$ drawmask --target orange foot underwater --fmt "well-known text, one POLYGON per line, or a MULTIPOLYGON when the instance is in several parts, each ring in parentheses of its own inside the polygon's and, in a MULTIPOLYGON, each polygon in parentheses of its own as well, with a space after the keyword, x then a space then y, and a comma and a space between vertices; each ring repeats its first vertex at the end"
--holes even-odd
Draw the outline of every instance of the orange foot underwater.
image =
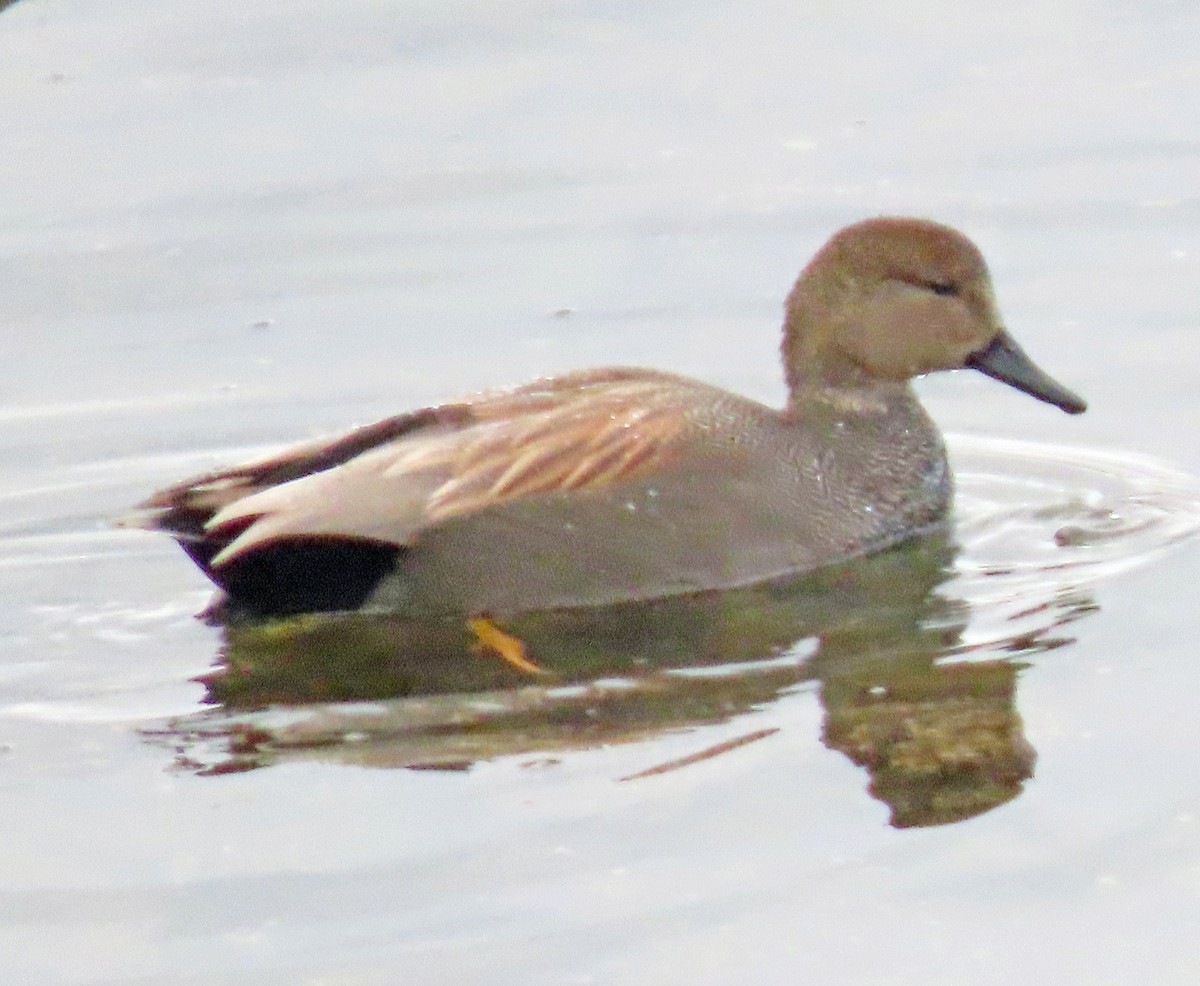
POLYGON ((502 631, 490 618, 476 618, 468 621, 469 626, 476 638, 476 643, 473 648, 477 653, 495 653, 517 670, 534 675, 544 675, 548 673, 526 656, 524 644, 521 640, 502 631))

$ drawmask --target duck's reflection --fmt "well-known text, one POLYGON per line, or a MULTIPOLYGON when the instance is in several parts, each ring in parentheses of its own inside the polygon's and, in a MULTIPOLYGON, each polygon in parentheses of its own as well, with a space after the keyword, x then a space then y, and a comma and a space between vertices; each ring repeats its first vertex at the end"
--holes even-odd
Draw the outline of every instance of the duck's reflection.
MULTIPOLYGON (((1048 606, 1042 631, 970 648, 962 641, 969 608, 939 588, 950 574, 953 550, 942 538, 931 538, 815 575, 731 592, 585 610, 528 613, 495 621, 542 673, 519 670, 461 620, 352 615, 226 626, 221 666, 204 680, 213 709, 173 723, 157 737, 175 746, 180 765, 210 772, 250 769, 300 755, 382 767, 462 769, 477 761, 513 753, 548 758, 557 751, 638 740, 667 731, 725 721, 766 706, 799 687, 816 689, 825 712, 822 741, 868 770, 871 794, 890 806, 893 826, 940 825, 978 815, 1016 796, 1033 769, 1035 753, 1025 739, 1014 699, 1021 662, 1003 652, 1055 647, 1054 629, 1091 607, 1090 600, 1060 599, 1048 606)), ((776 731, 777 726, 698 750, 695 755, 638 771, 630 780, 685 767, 776 731)))

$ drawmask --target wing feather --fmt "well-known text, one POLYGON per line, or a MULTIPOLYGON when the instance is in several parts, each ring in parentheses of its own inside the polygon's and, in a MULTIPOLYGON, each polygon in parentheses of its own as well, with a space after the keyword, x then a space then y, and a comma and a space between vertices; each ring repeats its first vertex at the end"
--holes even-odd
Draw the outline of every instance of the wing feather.
MULTIPOLYGON (((230 538, 211 560, 216 566, 274 538, 325 535, 373 539, 400 545, 412 543, 423 528, 521 498, 616 486, 668 461, 687 422, 691 382, 651 371, 613 371, 607 376, 579 374, 455 405, 471 412, 455 414, 452 425, 434 415, 424 427, 406 430, 325 469, 305 473, 264 488, 252 485, 247 495, 219 505, 203 527, 209 536, 230 538)), ((210 483, 242 474, 232 471, 206 480, 210 483)))

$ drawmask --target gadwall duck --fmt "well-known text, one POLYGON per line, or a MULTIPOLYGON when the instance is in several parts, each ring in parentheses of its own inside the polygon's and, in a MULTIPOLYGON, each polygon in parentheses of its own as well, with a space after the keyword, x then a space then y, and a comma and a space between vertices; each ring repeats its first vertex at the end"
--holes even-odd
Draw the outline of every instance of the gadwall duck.
POLYGON ((786 301, 782 351, 789 398, 778 410, 695 380, 647 369, 613 368, 570 373, 401 415, 256 462, 196 478, 160 491, 144 503, 136 524, 171 533, 238 611, 256 616, 359 608, 429 614, 488 614, 602 604, 742 585, 795 573, 886 548, 944 523, 953 489, 941 436, 910 388, 911 377, 969 366, 1075 415, 1085 402, 1038 369, 1002 327, 985 261, 973 242, 947 226, 912 218, 876 218, 852 225, 835 234, 804 268, 786 301))

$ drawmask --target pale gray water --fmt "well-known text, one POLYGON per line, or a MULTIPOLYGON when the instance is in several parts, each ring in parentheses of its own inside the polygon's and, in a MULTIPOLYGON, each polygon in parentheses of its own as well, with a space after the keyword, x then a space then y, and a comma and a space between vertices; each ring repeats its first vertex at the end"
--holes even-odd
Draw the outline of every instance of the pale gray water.
MULTIPOLYGON (((1197 8, 1183 3, 812 5, 261 2, 22 0, 0 15, 0 421, 0 785, 0 981, 18 983, 906 983, 1193 983, 1200 954, 1200 696, 1194 664, 1200 275, 1197 8), (1037 764, 1014 800, 960 824, 895 830, 861 767, 821 743, 829 697, 804 678, 805 644, 791 652, 798 680, 726 718, 529 756, 512 743, 466 772, 361 769, 396 749, 364 739, 315 750, 269 749, 265 769, 207 777, 185 762, 222 763, 226 746, 177 729, 206 715, 196 677, 218 660, 219 632, 192 619, 208 595, 202 578, 167 540, 111 529, 110 519, 158 485, 259 448, 558 368, 617 362, 677 369, 771 401, 782 394, 775 354, 780 301, 801 263, 840 224, 884 211, 927 215, 965 229, 989 256, 1010 329, 1045 368, 1090 399, 1088 415, 1071 419, 968 372, 921 383, 930 410, 954 436, 964 554, 943 594, 969 607, 955 660, 1017 663, 1015 705, 1037 764), (623 784, 629 776, 768 729, 775 732, 711 758, 623 784)), ((346 705, 247 714, 283 731, 364 710, 346 705)))

